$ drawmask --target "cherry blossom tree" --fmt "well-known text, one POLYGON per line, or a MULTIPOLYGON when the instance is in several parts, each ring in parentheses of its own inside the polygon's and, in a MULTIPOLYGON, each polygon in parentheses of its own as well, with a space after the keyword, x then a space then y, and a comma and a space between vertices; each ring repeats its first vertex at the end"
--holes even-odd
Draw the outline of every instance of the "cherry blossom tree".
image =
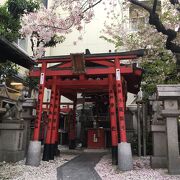
MULTIPOLYGON (((29 13, 24 15, 22 18, 22 28, 20 32, 22 35, 22 37, 30 36, 32 44, 33 55, 37 57, 41 56, 43 52, 45 47, 54 46, 58 43, 62 42, 65 38, 66 34, 70 33, 74 27, 76 29, 80 32, 83 28, 83 26, 91 21, 94 15, 94 11, 93 8, 103 0, 83 0, 79 1, 75 0, 54 0, 52 5, 48 8, 45 8, 42 4, 38 12, 29 13)), ((79 37, 80 40, 83 37, 79 37)))
MULTIPOLYGON (((71 32, 74 27, 76 29, 81 32, 85 24, 90 23, 94 16, 94 7, 98 5, 99 3, 103 3, 107 12, 107 18, 113 13, 114 9, 121 0, 60 0, 54 0, 53 4, 47 9, 43 6, 41 6, 40 10, 37 12, 25 14, 22 18, 22 28, 20 32, 22 35, 22 37, 31 36, 32 48, 34 56, 41 56, 43 53, 45 47, 49 46, 53 46, 64 41, 66 35, 71 32)), ((176 41, 179 34, 179 28, 178 24, 174 24, 170 21, 174 20, 170 18, 168 23, 164 24, 157 11, 157 0, 153 0, 152 7, 138 0, 122 0, 126 3, 132 3, 146 10, 149 14, 149 23, 156 27, 157 31, 167 35, 166 48, 175 53, 179 53, 180 49, 179 45, 176 41)), ((169 3, 168 8, 172 9, 169 11, 171 15, 177 15, 179 12, 179 0, 167 0, 169 3)), ((81 35, 78 39, 82 39, 81 35)))
MULTIPOLYGON (((114 13, 112 23, 106 23, 104 28, 102 32, 103 35, 101 37, 109 42, 113 43, 118 50, 121 48, 129 50, 141 49, 145 49, 147 53, 142 58, 139 63, 144 70, 143 79, 142 90, 146 93, 146 97, 153 94, 155 92, 157 84, 174 84, 179 83, 180 79, 179 73, 177 73, 176 59, 174 55, 171 50, 167 50, 166 45, 166 35, 157 32, 157 30, 147 22, 145 25, 144 21, 137 21, 141 19, 140 18, 144 20, 148 18, 148 14, 145 10, 140 8, 137 6, 131 10, 132 17, 135 14, 140 19, 136 19, 136 31, 129 29, 129 31, 124 27, 124 23, 127 19, 123 22, 118 19, 118 15, 114 13)), ((175 28, 179 21, 178 17, 171 13, 171 9, 166 9, 161 14, 161 18, 163 23, 172 28, 175 28)))
POLYGON ((167 36, 166 43, 166 48, 176 54, 176 57, 179 62, 180 60, 180 55, 179 57, 180 49, 180 4, 179 0, 167 0, 164 8, 169 10, 168 11, 166 18, 166 22, 161 19, 161 15, 159 14, 157 10, 158 0, 153 0, 153 4, 151 6, 137 0, 130 0, 128 1, 142 8, 148 12, 149 14, 149 24, 155 26, 155 27, 157 30, 159 32, 167 36), (174 22, 174 18, 175 19, 177 20, 175 24, 174 22), (175 18, 172 17, 174 16, 175 18))

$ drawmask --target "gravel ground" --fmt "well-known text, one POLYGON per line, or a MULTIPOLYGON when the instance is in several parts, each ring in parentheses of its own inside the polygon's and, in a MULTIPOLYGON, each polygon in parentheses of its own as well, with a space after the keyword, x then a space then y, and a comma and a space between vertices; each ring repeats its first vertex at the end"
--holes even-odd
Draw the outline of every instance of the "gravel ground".
POLYGON ((60 157, 56 157, 55 160, 52 160, 48 162, 44 161, 41 161, 41 165, 38 167, 33 167, 25 165, 25 160, 20 161, 16 163, 8 163, 4 162, 0 163, 0 180, 56 180, 57 178, 57 167, 58 167, 72 159, 78 155, 67 154, 63 154, 61 153, 60 157))
POLYGON ((124 172, 119 171, 117 168, 117 166, 112 166, 111 161, 111 155, 105 155, 99 162, 96 166, 95 169, 103 180, 180 180, 180 174, 179 176, 175 175, 177 176, 168 175, 167 170, 168 169, 158 169, 154 170, 150 168, 150 158, 148 157, 134 157, 133 161, 133 165, 134 167, 132 171, 124 172))

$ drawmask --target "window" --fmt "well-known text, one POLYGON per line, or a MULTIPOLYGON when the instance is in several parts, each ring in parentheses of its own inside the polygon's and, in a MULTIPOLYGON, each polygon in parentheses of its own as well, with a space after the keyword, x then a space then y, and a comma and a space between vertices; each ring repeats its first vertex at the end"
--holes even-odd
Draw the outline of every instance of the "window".
POLYGON ((15 42, 16 44, 20 49, 25 51, 26 53, 27 51, 27 44, 28 46, 27 38, 23 39, 17 39, 15 42))
POLYGON ((146 26, 148 23, 148 17, 144 16, 145 17, 133 18, 130 20, 130 30, 133 31, 138 31, 139 29, 142 25, 146 26))
POLYGON ((48 0, 42 0, 42 2, 47 9, 48 6, 48 0))

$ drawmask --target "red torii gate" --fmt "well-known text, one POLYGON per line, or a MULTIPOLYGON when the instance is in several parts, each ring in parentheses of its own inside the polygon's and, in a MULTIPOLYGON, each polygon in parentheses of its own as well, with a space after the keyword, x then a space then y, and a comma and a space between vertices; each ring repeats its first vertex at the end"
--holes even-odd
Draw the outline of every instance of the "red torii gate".
POLYGON ((109 94, 110 121, 111 121, 112 150, 112 156, 113 164, 115 164, 117 160, 117 148, 118 142, 126 142, 126 130, 124 112, 125 114, 125 98, 127 91, 135 94, 139 91, 142 73, 142 69, 138 68, 132 64, 123 64, 122 60, 131 60, 136 59, 141 56, 143 56, 143 50, 139 50, 135 51, 118 53, 86 54, 73 54, 65 56, 45 57, 37 60, 37 64, 43 64, 40 68, 35 68, 30 71, 30 77, 40 77, 37 111, 37 116, 35 121, 33 141, 39 141, 40 133, 40 124, 42 116, 42 111, 44 91, 44 87, 51 89, 51 95, 48 119, 48 125, 45 145, 44 147, 43 160, 54 159, 54 147, 57 142, 60 105, 60 96, 62 95, 68 98, 74 102, 73 108, 74 112, 74 117, 70 129, 70 142, 73 144, 75 140, 75 112, 77 101, 76 97, 78 92, 94 93, 101 92, 109 94), (116 119, 116 110, 118 115, 116 119), (51 65, 55 63, 57 65, 51 65))

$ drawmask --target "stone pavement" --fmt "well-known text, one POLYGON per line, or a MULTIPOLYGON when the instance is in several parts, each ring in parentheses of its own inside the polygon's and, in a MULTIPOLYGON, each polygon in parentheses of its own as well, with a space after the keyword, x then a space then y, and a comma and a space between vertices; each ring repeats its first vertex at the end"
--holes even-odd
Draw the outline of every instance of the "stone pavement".
POLYGON ((94 168, 101 158, 105 153, 82 153, 82 154, 75 158, 63 165, 58 168, 57 169, 57 179, 60 180, 101 180, 100 176, 97 173, 94 168))

